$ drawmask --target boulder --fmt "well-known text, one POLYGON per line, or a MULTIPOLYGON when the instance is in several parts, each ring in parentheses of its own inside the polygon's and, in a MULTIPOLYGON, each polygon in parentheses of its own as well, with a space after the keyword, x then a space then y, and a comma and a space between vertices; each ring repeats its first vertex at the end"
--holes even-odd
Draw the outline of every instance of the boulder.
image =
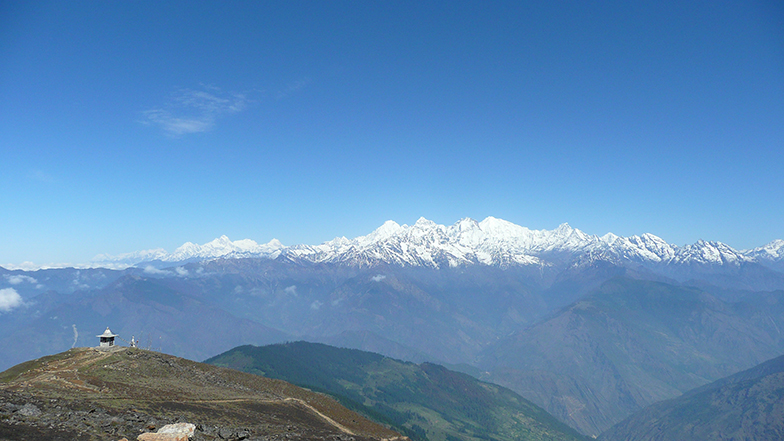
POLYGON ((163 426, 155 433, 143 433, 137 437, 137 441, 187 441, 194 436, 195 430, 195 425, 188 423, 177 423, 163 426))
POLYGON ((177 423, 173 424, 169 424, 162 427, 156 433, 163 434, 178 434, 182 433, 187 435, 189 439, 194 436, 196 425, 189 423, 177 423))
POLYGON ((28 403, 21 407, 18 411, 19 414, 26 416, 30 416, 35 417, 40 416, 42 412, 39 408, 32 404, 28 403))
POLYGON ((151 433, 150 432, 141 434, 137 437, 137 441, 188 441, 188 437, 184 434, 166 433, 151 433))

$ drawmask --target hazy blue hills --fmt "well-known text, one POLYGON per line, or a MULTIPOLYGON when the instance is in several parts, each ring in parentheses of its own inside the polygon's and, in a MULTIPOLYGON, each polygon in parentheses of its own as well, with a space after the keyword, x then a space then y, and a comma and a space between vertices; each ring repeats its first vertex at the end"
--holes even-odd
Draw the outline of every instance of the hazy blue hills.
POLYGON ((340 397, 343 404, 386 422, 415 439, 439 441, 450 440, 573 440, 584 439, 580 434, 557 420, 542 409, 509 390, 430 363, 416 364, 399 361, 377 354, 358 350, 337 348, 321 344, 298 342, 260 347, 241 346, 207 360, 207 363, 283 380, 340 397))
POLYGON ((29 305, 0 319, 0 348, 2 352, 0 359, 0 370, 31 358, 59 352, 73 347, 97 345, 97 336, 108 326, 123 339, 128 341, 134 336, 143 346, 197 360, 201 360, 241 343, 270 343, 287 340, 287 335, 249 319, 238 317, 188 291, 175 289, 159 280, 126 275, 101 289, 62 294, 51 291, 35 297, 29 301, 29 305))
POLYGON ((423 354, 427 360, 452 363, 471 363, 486 345, 533 322, 549 310, 539 281, 540 271, 519 267, 505 269, 487 266, 436 269, 424 267, 403 267, 388 265, 366 268, 351 267, 332 264, 298 264, 279 260, 259 259, 224 259, 187 267, 192 274, 201 269, 203 276, 186 278, 167 277, 164 282, 182 291, 193 293, 234 315, 256 321, 302 339, 345 344, 331 339, 345 333, 368 332, 398 344, 400 349, 392 353, 385 352, 391 346, 379 340, 379 346, 365 346, 367 350, 398 356, 404 352, 423 354), (422 334, 430 335, 428 339, 421 339, 422 334))
POLYGON ((751 301, 733 303, 724 301, 703 290, 657 282, 614 277, 590 294, 533 326, 520 331, 488 348, 479 364, 489 380, 510 388, 538 404, 563 421, 589 435, 597 435, 627 416, 655 402, 675 397, 694 388, 747 368, 784 352, 784 338, 779 330, 784 328, 784 292, 757 293, 751 301))
POLYGON ((780 356, 752 368, 690 391, 680 397, 653 404, 612 427, 599 438, 606 441, 670 441, 775 440, 784 439, 784 356, 780 356))

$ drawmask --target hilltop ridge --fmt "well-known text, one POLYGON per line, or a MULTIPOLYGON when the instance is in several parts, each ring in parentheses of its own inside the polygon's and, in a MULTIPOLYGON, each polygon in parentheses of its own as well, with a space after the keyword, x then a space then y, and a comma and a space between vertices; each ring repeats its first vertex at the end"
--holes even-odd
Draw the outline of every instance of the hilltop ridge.
POLYGON ((118 347, 107 352, 91 348, 80 348, 26 362, 0 373, 0 439, 60 439, 89 440, 126 438, 133 440, 142 432, 175 422, 188 422, 197 425, 196 440, 234 439, 265 440, 291 439, 336 441, 345 439, 387 441, 401 437, 397 433, 370 421, 345 408, 327 396, 311 392, 282 381, 269 379, 142 349, 118 347))

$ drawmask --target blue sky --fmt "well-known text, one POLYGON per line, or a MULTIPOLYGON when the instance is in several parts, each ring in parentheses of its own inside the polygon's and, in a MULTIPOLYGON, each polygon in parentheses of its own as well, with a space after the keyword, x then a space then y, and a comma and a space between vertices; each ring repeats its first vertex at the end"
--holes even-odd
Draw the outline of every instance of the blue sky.
POLYGON ((336 1, 236 2, 100 1, 0 2, 0 264, 86 262, 98 253, 115 254, 160 247, 170 251, 187 241, 203 243, 221 235, 267 242, 274 237, 289 245, 367 234, 388 219, 412 225, 420 216, 448 225, 464 217, 499 217, 533 229, 552 229, 565 222, 588 233, 629 235, 650 232, 680 246, 701 239, 721 241, 739 249, 759 246, 784 235, 784 90, 784 7, 780 1, 716 2, 470 2, 336 1))

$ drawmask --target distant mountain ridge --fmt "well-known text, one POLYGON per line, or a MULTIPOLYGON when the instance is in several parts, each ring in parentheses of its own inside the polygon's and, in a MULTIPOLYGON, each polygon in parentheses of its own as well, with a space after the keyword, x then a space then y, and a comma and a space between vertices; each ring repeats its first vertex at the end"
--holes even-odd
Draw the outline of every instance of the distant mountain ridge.
POLYGON ((207 260, 224 257, 258 257, 275 258, 286 247, 275 239, 266 244, 259 244, 249 239, 232 241, 225 235, 203 245, 187 242, 170 254, 161 248, 126 253, 114 256, 105 254, 99 254, 92 259, 92 266, 105 266, 111 268, 118 268, 133 266, 147 262, 182 263, 207 260))
POLYGON ((250 257, 276 259, 281 258, 293 261, 316 263, 333 263, 364 267, 385 264, 406 266, 451 267, 476 264, 506 266, 515 265, 549 265, 569 263, 581 263, 599 260, 625 265, 631 264, 660 267, 675 266, 737 266, 748 263, 757 263, 776 269, 784 268, 784 240, 776 240, 752 250, 738 251, 720 242, 701 240, 691 245, 679 246, 671 244, 652 234, 624 237, 609 233, 603 236, 589 235, 564 223, 554 230, 532 230, 501 219, 489 217, 479 222, 469 218, 462 219, 449 227, 421 218, 411 226, 388 221, 369 234, 352 239, 339 237, 319 245, 304 245, 286 246, 274 239, 264 245, 248 239, 232 241, 225 235, 203 245, 187 242, 172 253, 159 249, 133 252, 116 256, 98 255, 93 260, 92 265, 113 267, 184 263, 222 258, 245 258, 250 257))
POLYGON ((478 365, 485 374, 483 378, 516 391, 573 427, 588 435, 598 435, 625 417, 657 401, 668 399, 781 354, 784 349, 784 338, 780 331, 784 326, 784 291, 756 293, 741 302, 725 301, 697 288, 615 276, 590 293, 546 319, 487 346, 478 365))
POLYGON ((645 408, 607 430, 599 438, 606 441, 650 441, 661 440, 696 441, 711 440, 716 441, 745 439, 752 440, 771 440, 784 438, 784 402, 781 398, 784 393, 784 356, 779 356, 754 367, 690 391, 674 399, 659 402, 645 408))

